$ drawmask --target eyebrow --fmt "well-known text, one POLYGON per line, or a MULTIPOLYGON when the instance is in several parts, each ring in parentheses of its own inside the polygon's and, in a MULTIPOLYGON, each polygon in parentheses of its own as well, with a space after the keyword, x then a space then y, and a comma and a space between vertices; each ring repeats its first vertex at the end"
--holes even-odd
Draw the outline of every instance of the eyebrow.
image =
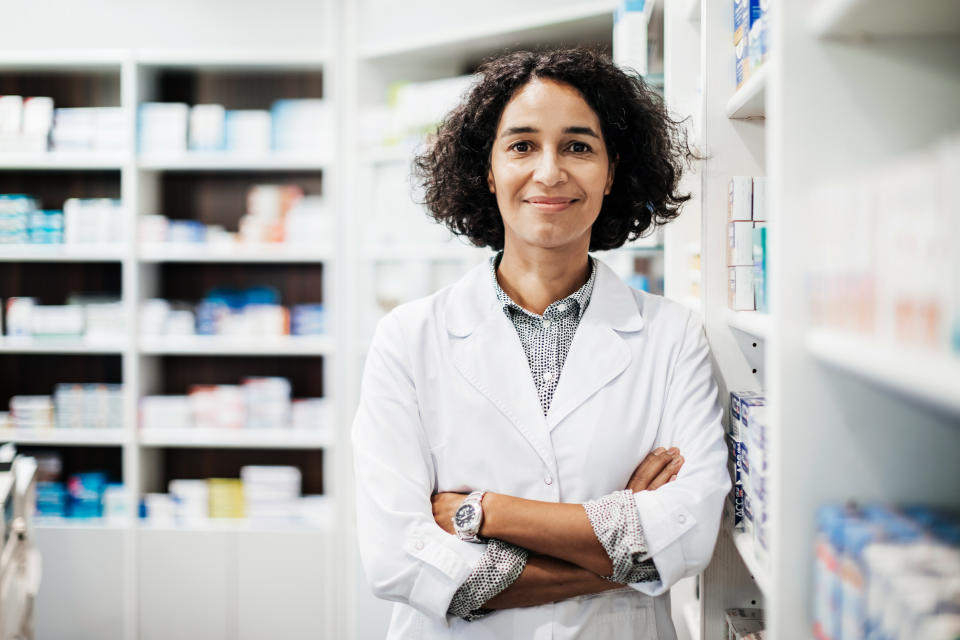
MULTIPOLYGON (((562 133, 569 134, 574 134, 591 136, 598 139, 601 137, 591 128, 582 126, 571 126, 564 129, 562 133)), ((500 137, 507 137, 512 135, 532 133, 539 133, 538 129, 528 126, 508 127, 500 137)))

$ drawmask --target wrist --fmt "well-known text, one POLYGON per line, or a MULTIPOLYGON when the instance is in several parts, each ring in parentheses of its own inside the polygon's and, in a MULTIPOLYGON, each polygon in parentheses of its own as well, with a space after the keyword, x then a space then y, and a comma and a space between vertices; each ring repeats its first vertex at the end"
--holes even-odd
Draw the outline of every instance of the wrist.
POLYGON ((486 492, 481 501, 481 505, 483 513, 483 519, 480 526, 479 535, 485 539, 497 537, 496 533, 495 512, 496 507, 494 506, 497 502, 499 495, 491 492, 486 492))

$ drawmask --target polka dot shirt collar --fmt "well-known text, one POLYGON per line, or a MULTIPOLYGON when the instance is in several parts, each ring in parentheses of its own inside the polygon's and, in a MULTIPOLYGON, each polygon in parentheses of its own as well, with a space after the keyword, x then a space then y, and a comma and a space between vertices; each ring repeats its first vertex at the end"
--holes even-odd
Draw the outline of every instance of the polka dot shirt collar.
POLYGON ((596 262, 593 257, 588 257, 591 270, 587 282, 571 295, 550 304, 541 316, 525 309, 510 298, 508 294, 501 288, 497 279, 496 273, 503 256, 502 250, 490 259, 492 281, 498 301, 500 302, 504 312, 509 316, 510 310, 518 311, 534 319, 548 318, 557 319, 576 312, 578 321, 581 319, 589 303, 596 279, 597 271, 596 262))

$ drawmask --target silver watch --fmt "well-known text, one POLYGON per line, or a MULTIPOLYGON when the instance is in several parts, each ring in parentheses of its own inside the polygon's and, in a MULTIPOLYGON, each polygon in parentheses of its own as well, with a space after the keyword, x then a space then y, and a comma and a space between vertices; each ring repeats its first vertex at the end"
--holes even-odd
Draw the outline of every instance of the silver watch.
POLYGON ((478 536, 483 520, 482 499, 485 493, 484 491, 474 491, 467 496, 452 518, 455 531, 459 539, 464 541, 478 543, 485 542, 478 536))

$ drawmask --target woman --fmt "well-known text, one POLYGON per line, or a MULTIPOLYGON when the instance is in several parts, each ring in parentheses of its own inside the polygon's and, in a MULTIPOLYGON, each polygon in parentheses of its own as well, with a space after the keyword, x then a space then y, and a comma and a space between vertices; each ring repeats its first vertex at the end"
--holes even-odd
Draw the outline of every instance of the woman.
POLYGON ((678 125, 667 117, 661 101, 637 78, 622 72, 600 53, 577 49, 539 53, 513 53, 483 65, 476 84, 440 127, 435 143, 416 161, 431 215, 474 243, 500 251, 455 284, 427 298, 398 307, 380 322, 367 359, 354 433, 359 544, 366 571, 377 596, 396 601, 389 638, 674 638, 667 590, 680 578, 700 571, 710 560, 729 483, 717 395, 701 324, 681 305, 629 288, 588 251, 611 249, 675 217, 686 198, 675 191, 688 152, 678 125))

